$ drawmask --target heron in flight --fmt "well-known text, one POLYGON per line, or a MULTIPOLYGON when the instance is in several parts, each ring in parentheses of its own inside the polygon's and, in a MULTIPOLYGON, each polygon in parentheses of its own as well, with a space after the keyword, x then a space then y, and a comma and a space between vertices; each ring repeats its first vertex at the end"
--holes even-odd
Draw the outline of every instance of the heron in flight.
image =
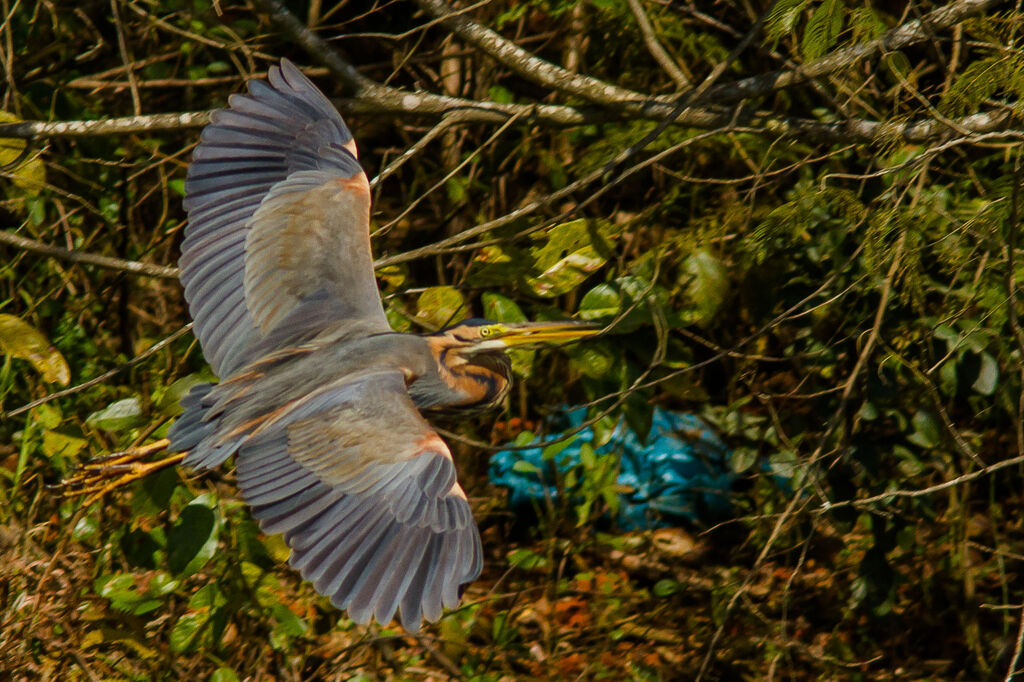
POLYGON ((483 569, 481 540, 447 446, 420 413, 421 409, 477 410, 501 405, 510 387, 510 362, 504 351, 515 345, 570 341, 597 333, 594 327, 573 322, 508 324, 473 319, 429 335, 395 333, 386 319, 375 280, 369 238, 370 190, 351 133, 330 101, 289 61, 269 70, 268 81, 250 81, 248 94, 231 96, 228 108, 215 112, 202 135, 187 176, 185 206, 189 218, 180 261, 185 295, 205 357, 222 381, 194 387, 182 400, 183 411, 164 441, 92 466, 69 482, 81 492, 104 492, 112 469, 119 484, 179 461, 195 469, 214 468, 235 455, 238 488, 265 532, 282 533, 291 551, 290 564, 357 623, 390 623, 398 610, 403 628, 412 632, 458 604, 461 586, 477 578, 483 569), (158 462, 139 462, 139 453, 165 447, 176 454, 158 462))

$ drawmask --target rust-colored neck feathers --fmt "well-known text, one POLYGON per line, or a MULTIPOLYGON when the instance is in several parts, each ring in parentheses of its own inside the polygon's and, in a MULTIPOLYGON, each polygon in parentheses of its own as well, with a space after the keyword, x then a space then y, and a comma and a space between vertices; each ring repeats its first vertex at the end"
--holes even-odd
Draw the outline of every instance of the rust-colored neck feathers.
POLYGON ((429 346, 437 364, 439 378, 452 392, 451 401, 444 406, 462 410, 485 409, 499 406, 509 392, 511 363, 503 351, 497 350, 474 352, 469 348, 451 345, 444 337, 429 337, 429 346))

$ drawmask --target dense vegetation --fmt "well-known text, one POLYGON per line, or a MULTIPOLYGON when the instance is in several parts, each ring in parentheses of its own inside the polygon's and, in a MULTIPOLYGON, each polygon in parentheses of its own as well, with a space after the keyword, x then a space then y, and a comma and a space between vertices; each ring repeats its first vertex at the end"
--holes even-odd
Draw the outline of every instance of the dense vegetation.
POLYGON ((443 0, 221 1, 4 2, 0 57, 3 68, 0 317, 0 669, 22 679, 311 679, 447 677, 585 679, 1011 679, 1023 667, 1024 328, 1019 318, 1022 105, 1024 92, 1021 13, 995 0, 877 3, 864 0, 688 1, 618 0, 459 3, 457 15, 443 0), (201 477, 172 468, 87 506, 49 490, 83 460, 162 437, 185 389, 210 375, 191 333, 175 266, 185 216, 181 206, 185 170, 205 115, 282 57, 290 57, 334 98, 354 131, 375 193, 374 246, 387 312, 396 329, 425 332, 470 314, 506 320, 576 316, 609 324, 608 335, 588 344, 516 356, 519 383, 502 414, 443 424, 482 529, 488 564, 458 610, 414 637, 393 626, 356 627, 287 568, 281 538, 261 534, 234 489, 230 467, 201 477), (599 519, 619 491, 603 460, 584 458, 561 484, 574 492, 518 524, 486 476, 491 446, 546 432, 549 417, 584 403, 599 437, 620 420, 643 434, 655 406, 700 414, 731 447, 733 518, 722 523, 626 533, 599 519))

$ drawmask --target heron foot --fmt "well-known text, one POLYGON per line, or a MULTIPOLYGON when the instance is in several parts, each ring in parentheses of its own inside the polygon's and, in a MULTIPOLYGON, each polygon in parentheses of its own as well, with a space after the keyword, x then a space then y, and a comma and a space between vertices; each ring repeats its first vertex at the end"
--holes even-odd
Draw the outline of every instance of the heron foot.
POLYGON ((110 492, 165 468, 181 463, 186 453, 177 453, 155 461, 141 461, 152 454, 164 450, 169 444, 169 440, 165 438, 143 446, 135 447, 89 460, 78 467, 69 477, 64 479, 55 487, 61 491, 62 497, 69 498, 88 495, 84 505, 88 506, 110 492))

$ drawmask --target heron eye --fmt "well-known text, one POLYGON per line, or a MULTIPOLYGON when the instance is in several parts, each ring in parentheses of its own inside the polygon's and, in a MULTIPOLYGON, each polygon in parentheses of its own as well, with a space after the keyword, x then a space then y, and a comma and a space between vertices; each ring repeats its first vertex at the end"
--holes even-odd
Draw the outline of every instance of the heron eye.
POLYGON ((480 332, 480 336, 483 338, 487 338, 492 336, 498 331, 494 327, 490 326, 488 327, 483 327, 480 332))

